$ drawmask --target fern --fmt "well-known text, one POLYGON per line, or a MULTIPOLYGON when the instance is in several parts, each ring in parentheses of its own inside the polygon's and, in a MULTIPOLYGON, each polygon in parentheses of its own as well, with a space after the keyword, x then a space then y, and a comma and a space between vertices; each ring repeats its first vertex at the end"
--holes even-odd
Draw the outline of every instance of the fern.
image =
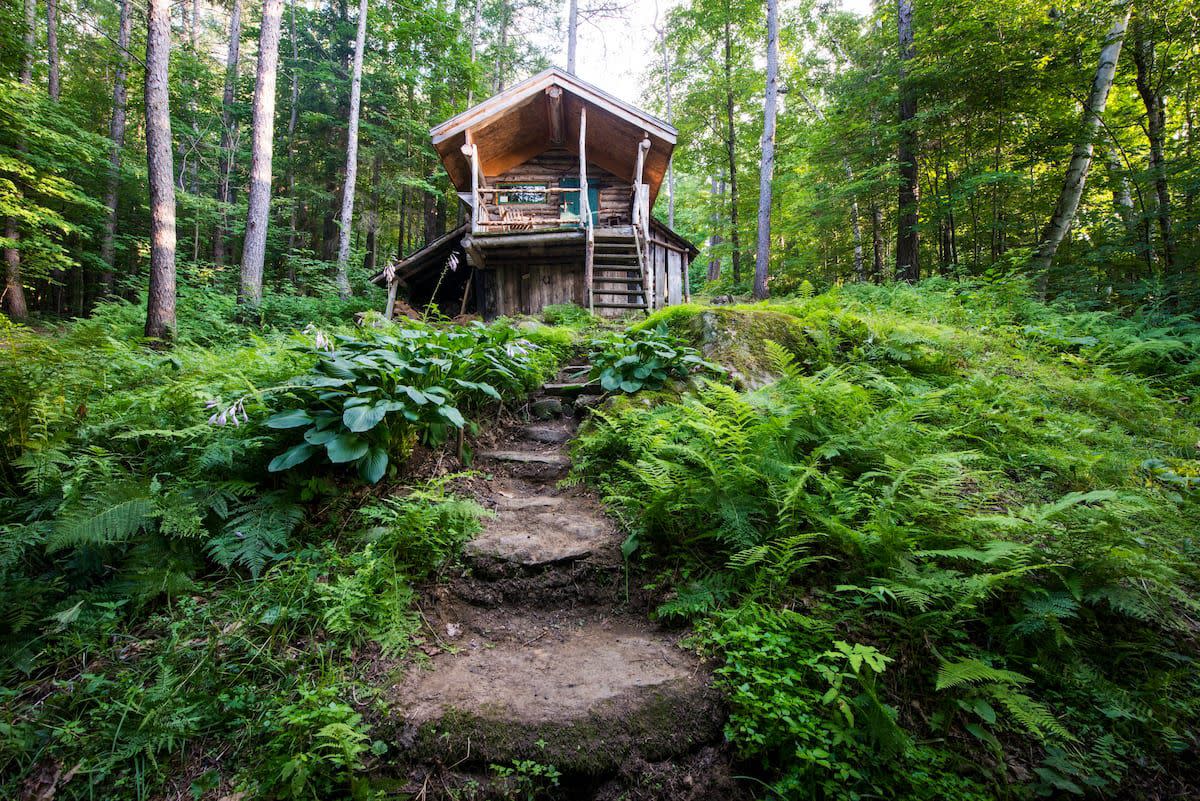
POLYGON ((224 523, 220 534, 211 539, 207 547, 210 557, 219 564, 226 567, 238 566, 249 571, 256 578, 268 563, 281 557, 290 535, 303 519, 305 511, 284 492, 272 492, 250 501, 243 507, 235 510, 224 523))

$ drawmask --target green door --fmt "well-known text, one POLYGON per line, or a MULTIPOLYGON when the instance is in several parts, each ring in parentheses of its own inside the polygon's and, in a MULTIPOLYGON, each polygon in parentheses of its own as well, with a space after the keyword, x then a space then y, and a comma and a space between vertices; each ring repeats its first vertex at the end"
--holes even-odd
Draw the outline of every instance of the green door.
MULTIPOLYGON (((598 188, 588 187, 588 202, 591 213, 593 227, 597 227, 599 223, 599 193, 598 188)), ((580 213, 580 192, 569 192, 564 194, 564 204, 567 212, 578 217, 580 213)), ((560 187, 578 189, 580 185, 578 178, 565 178, 559 181, 560 187)))

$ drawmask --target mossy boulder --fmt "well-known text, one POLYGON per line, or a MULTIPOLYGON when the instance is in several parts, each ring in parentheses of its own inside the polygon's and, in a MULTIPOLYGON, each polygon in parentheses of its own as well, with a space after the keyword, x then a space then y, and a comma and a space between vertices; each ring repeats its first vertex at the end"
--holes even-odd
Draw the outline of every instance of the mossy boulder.
POLYGON ((670 331, 701 351, 706 358, 725 367, 737 383, 752 388, 762 386, 777 377, 779 369, 766 342, 778 343, 803 369, 814 371, 834 362, 869 341, 870 333, 865 323, 857 316, 816 305, 775 309, 766 304, 716 307, 687 304, 661 310, 643 321, 638 327, 651 327, 665 324, 670 331))

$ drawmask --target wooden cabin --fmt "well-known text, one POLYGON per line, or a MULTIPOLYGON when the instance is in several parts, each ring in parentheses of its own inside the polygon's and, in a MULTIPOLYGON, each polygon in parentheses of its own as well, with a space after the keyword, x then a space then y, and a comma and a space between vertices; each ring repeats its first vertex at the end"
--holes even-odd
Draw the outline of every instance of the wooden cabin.
POLYGON ((688 267, 698 249, 651 215, 666 174, 678 133, 672 126, 554 67, 538 74, 431 129, 432 142, 463 203, 463 224, 372 279, 389 287, 389 309, 402 286, 410 304, 417 307, 435 302, 444 314, 475 313, 487 319, 505 315, 539 313, 545 306, 570 302, 607 316, 677 304, 689 300, 688 267))

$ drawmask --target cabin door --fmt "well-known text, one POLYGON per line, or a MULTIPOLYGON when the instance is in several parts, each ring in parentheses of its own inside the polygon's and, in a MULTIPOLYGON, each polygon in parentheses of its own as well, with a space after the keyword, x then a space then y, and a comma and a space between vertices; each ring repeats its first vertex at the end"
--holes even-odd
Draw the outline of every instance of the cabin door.
MULTIPOLYGON (((591 213, 593 227, 598 227, 600 210, 599 203, 599 189, 589 185, 588 194, 588 203, 591 213)), ((564 203, 567 212, 578 217, 580 213, 580 192, 566 192, 564 196, 564 203)), ((560 188, 569 189, 578 189, 580 185, 578 178, 564 178, 559 181, 560 188)))

